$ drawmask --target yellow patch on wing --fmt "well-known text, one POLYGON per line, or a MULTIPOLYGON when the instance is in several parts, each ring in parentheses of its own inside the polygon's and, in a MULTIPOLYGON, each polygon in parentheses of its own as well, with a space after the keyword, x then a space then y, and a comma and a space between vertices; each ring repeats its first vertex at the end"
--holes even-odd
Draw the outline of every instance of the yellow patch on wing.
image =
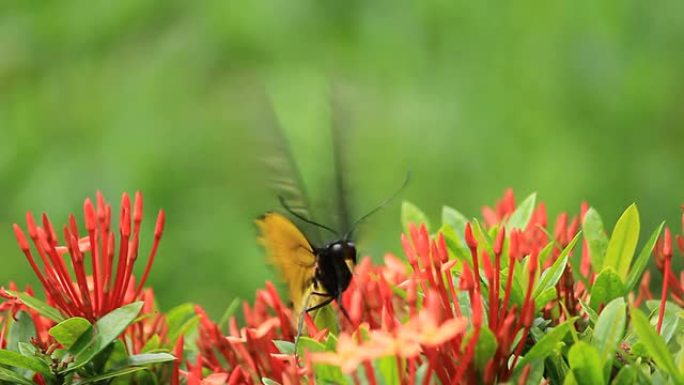
POLYGON ((290 298, 294 305, 295 314, 299 313, 304 305, 305 298, 312 288, 312 280, 314 273, 316 259, 311 245, 303 234, 291 220, 279 213, 267 213, 256 221, 260 231, 259 241, 266 249, 269 263, 273 264, 279 272, 282 278, 288 285, 290 298))

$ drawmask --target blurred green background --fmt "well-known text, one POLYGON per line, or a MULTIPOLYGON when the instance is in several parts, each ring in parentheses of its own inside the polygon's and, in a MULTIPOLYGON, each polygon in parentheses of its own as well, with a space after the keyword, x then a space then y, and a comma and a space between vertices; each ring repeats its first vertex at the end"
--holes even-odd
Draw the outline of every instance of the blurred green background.
MULTIPOLYGON (((397 188, 408 168, 414 178, 402 196, 420 206, 437 221, 442 203, 454 206, 469 215, 479 215, 481 205, 493 203, 509 185, 515 188, 519 198, 537 190, 553 216, 564 209, 575 213, 583 199, 598 208, 610 228, 627 204, 637 201, 642 215, 642 235, 664 218, 679 231, 679 204, 684 201, 684 107, 684 1, 666 0, 655 5, 636 1, 554 1, 480 2, 437 0, 324 1, 205 1, 107 0, 8 1, 0 5, 0 281, 36 282, 14 241, 10 224, 23 221, 24 211, 47 212, 58 225, 65 222, 69 212, 80 214, 83 199, 99 189, 117 206, 122 191, 144 191, 146 213, 144 251, 149 247, 154 214, 161 207, 167 211, 167 228, 151 279, 164 309, 182 301, 196 301, 217 315, 236 295, 247 299, 273 275, 256 244, 253 217, 278 206, 255 159, 269 155, 262 128, 271 118, 267 94, 271 96, 279 122, 289 130, 299 164, 315 185, 324 171, 325 146, 313 143, 328 130, 331 88, 339 87, 349 128, 346 148, 350 196, 357 216, 397 188)), ((359 241, 362 252, 380 258, 385 251, 399 251, 399 200, 367 222, 359 241)))

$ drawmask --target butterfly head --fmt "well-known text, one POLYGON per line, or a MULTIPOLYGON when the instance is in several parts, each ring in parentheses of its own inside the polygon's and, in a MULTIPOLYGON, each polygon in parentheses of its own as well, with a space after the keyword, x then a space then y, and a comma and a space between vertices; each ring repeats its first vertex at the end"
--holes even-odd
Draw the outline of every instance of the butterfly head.
POLYGON ((354 243, 348 240, 342 240, 331 243, 326 247, 329 255, 341 260, 350 261, 354 263, 356 262, 357 251, 354 243))

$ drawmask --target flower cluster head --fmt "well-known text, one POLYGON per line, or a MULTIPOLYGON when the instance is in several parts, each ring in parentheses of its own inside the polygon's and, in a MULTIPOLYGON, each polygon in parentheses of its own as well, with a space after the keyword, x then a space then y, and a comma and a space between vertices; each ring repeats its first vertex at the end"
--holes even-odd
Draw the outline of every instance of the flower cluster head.
POLYGON ((108 312, 139 299, 153 263, 164 228, 165 216, 163 211, 159 211, 154 233, 154 240, 143 275, 136 288, 133 268, 138 257, 140 229, 143 216, 143 202, 141 193, 136 193, 133 205, 128 194, 124 193, 121 200, 118 232, 112 229, 112 207, 98 191, 95 205, 90 199, 86 199, 83 206, 85 220, 84 228, 80 229, 76 219, 72 214, 62 229, 63 238, 60 240, 52 223, 46 213, 42 214, 39 226, 30 211, 26 215, 26 229, 36 252, 32 251, 25 233, 19 225, 14 224, 14 232, 19 245, 46 293, 48 303, 59 309, 64 315, 81 317, 93 322, 108 312))

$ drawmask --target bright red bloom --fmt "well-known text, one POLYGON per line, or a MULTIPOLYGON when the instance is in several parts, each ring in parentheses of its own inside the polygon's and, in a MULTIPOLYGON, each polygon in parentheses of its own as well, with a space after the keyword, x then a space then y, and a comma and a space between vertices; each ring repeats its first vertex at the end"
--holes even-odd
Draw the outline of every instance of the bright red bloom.
POLYGON ((30 211, 26 216, 28 233, 42 264, 41 269, 30 247, 24 232, 19 225, 14 224, 14 232, 20 247, 45 290, 48 301, 68 316, 79 316, 93 322, 105 314, 121 306, 133 302, 139 298, 153 262, 163 232, 165 217, 164 212, 160 211, 157 219, 152 247, 142 279, 136 288, 132 271, 138 256, 140 227, 142 220, 142 195, 136 192, 132 213, 129 195, 124 193, 121 200, 118 252, 115 244, 116 237, 111 228, 111 207, 98 191, 96 208, 89 198, 84 202, 85 232, 82 237, 75 218, 72 214, 68 224, 63 227, 63 245, 60 244, 52 223, 44 213, 41 218, 42 226, 37 226, 30 211), (87 271, 86 259, 90 260, 90 272, 87 271))

